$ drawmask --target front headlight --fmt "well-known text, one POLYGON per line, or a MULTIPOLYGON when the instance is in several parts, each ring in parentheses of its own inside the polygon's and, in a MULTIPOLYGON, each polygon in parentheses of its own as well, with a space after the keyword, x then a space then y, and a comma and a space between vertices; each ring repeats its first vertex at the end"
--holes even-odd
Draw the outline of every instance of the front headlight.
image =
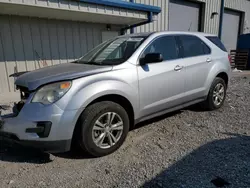
POLYGON ((37 91, 34 96, 32 100, 33 103, 38 102, 44 104, 51 104, 57 101, 61 98, 67 93, 71 86, 71 82, 69 81, 65 81, 67 82, 59 82, 47 85, 44 86, 37 91))

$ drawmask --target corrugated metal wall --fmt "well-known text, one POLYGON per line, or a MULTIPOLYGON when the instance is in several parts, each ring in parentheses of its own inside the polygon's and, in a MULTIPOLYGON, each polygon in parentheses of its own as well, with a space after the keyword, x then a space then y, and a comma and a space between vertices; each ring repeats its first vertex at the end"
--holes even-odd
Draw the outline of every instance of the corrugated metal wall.
MULTIPOLYGON (((140 11, 121 8, 101 5, 91 4, 82 2, 75 0, 0 0, 0 2, 14 4, 23 5, 27 5, 37 7, 48 8, 52 8, 60 10, 64 10, 81 12, 85 12, 102 14, 113 15, 124 16, 132 18, 139 18, 144 19, 147 17, 147 13, 144 11, 140 11)), ((11 13, 15 15, 15 12, 11 13)))
POLYGON ((42 67, 45 61, 49 65, 53 65, 71 61, 81 56, 89 50, 101 42, 101 31, 106 30, 105 25, 97 24, 89 24, 80 22, 64 21, 33 18, 13 16, 6 16, 0 15, 0 89, 0 93, 11 92, 15 91, 13 78, 9 78, 8 76, 13 73, 16 68, 19 71, 33 70, 39 68, 39 63, 42 67))
MULTIPOLYGON (((157 21, 137 28, 136 27, 135 31, 138 32, 159 31, 168 30, 168 19, 169 13, 168 15, 169 4, 169 0, 136 0, 137 3, 142 3, 152 5, 159 6, 162 8, 162 12, 157 16, 157 21)), ((197 2, 202 2, 207 4, 204 4, 205 8, 204 28, 204 32, 215 33, 219 32, 218 31, 218 26, 219 18, 217 17, 213 18, 215 19, 210 19, 210 16, 212 12, 216 12, 220 11, 220 0, 197 0, 197 2)), ((181 17, 181 12, 180 15, 181 17)))
MULTIPOLYGON (((162 11, 158 16, 156 21, 152 23, 139 27, 135 29, 136 32, 140 32, 157 31, 168 30, 168 16, 169 0, 134 0, 138 3, 148 4, 151 5, 160 6, 162 9, 162 11)), ((197 2, 200 2, 204 3, 204 26, 203 31, 208 33, 217 34, 218 34, 219 26, 219 15, 215 16, 211 19, 211 14, 214 12, 220 12, 220 0, 197 0, 197 2)), ((250 32, 250 20, 250 1, 246 0, 225 0, 225 7, 228 8, 245 12, 245 28, 244 33, 249 32, 250 32)), ((181 17, 181 12, 180 15, 181 17)))
POLYGON ((201 2, 205 3, 204 8, 205 8, 204 13, 204 26, 203 31, 207 33, 218 34, 219 26, 219 15, 215 16, 211 20, 211 14, 214 12, 220 12, 220 0, 198 0, 201 2))
POLYGON ((156 21, 155 21, 152 23, 148 24, 135 28, 135 32, 142 32, 159 31, 163 31, 168 29, 168 11, 169 1, 167 0, 135 0, 136 3, 139 3, 144 4, 157 6, 162 8, 162 10, 160 14, 157 17, 156 21))

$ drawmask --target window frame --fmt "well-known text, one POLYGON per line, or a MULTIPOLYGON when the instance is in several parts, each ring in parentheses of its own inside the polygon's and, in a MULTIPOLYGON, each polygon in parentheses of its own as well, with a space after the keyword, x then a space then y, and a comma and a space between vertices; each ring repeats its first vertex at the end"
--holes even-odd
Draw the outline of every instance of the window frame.
POLYGON ((180 34, 176 36, 177 39, 176 40, 178 41, 180 48, 180 50, 181 58, 185 59, 187 58, 198 57, 210 55, 212 54, 212 50, 210 46, 203 40, 199 37, 195 35, 184 34, 180 34), (209 51, 209 53, 207 54, 205 54, 193 56, 184 57, 184 47, 182 42, 180 38, 182 36, 189 36, 194 37, 200 40, 204 45, 208 47, 209 51))
MULTIPOLYGON (((144 48, 140 53, 138 57, 138 62, 139 62, 142 57, 143 54, 146 50, 153 42, 162 37, 166 37, 169 36, 174 37, 176 43, 177 49, 176 49, 178 57, 178 58, 170 60, 164 60, 161 62, 170 61, 174 61, 182 58, 181 56, 180 49, 181 51, 181 47, 178 42, 176 36, 178 35, 174 34, 165 34, 157 36, 150 41, 144 48)), ((137 63, 137 65, 141 65, 138 63, 137 63)), ((156 63, 151 63, 154 64, 156 63)))

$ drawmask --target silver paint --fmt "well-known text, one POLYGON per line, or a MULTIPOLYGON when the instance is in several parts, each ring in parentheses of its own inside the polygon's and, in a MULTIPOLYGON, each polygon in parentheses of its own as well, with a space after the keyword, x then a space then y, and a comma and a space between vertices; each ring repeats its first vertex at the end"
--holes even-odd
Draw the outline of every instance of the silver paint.
MULTIPOLYGON (((73 79, 71 89, 58 101, 49 105, 44 105, 30 102, 34 94, 32 93, 20 113, 16 118, 6 119, 5 126, 0 130, 16 134, 19 139, 47 141, 72 139, 74 129, 77 121, 80 115, 89 104, 100 97, 107 95, 118 95, 127 99, 133 108, 135 123, 175 110, 180 109, 189 105, 205 100, 214 79, 218 74, 224 72, 230 77, 231 73, 231 69, 228 58, 228 54, 220 49, 204 37, 211 34, 180 32, 158 32, 150 35, 126 62, 112 67, 100 68, 94 67, 82 68, 82 74, 80 65, 72 68, 68 67, 67 71, 62 70, 60 66, 46 69, 48 71, 56 71, 52 73, 57 74, 60 80, 72 78, 73 79), (151 41, 160 36, 165 35, 177 35, 182 34, 195 35, 204 41, 211 49, 211 54, 203 56, 187 58, 182 58, 171 61, 164 61, 160 63, 153 63, 143 66, 139 65, 139 60, 144 49, 151 41), (46 138, 38 138, 37 135, 25 133, 25 128, 34 127, 36 121, 52 121, 51 134, 46 138), (75 74, 84 76, 74 78, 75 74), (183 68, 175 71, 176 66, 183 68)), ((33 83, 31 88, 39 87, 35 74, 30 74, 20 78, 25 85, 28 81, 23 78, 32 78, 30 82, 33 83)), ((38 76, 40 80, 46 80, 46 82, 56 81, 57 76, 49 76, 44 73, 39 72, 38 76)))

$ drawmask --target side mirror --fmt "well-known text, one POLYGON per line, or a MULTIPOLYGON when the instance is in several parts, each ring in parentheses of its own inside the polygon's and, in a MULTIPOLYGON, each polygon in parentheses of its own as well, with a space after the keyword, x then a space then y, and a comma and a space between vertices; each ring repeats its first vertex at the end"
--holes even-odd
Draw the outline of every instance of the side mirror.
POLYGON ((163 58, 161 53, 148 53, 150 54, 146 54, 145 57, 140 59, 140 65, 145 65, 151 63, 155 63, 164 61, 163 60, 163 58))

